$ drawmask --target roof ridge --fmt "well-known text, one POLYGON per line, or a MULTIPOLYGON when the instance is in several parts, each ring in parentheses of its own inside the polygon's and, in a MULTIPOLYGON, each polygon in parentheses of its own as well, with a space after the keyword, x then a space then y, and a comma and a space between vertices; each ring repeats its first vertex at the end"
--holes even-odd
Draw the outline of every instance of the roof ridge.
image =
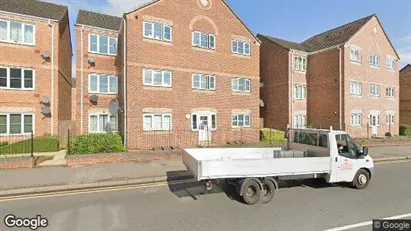
MULTIPOLYGON (((44 3, 53 5, 63 7, 68 9, 68 6, 60 4, 58 4, 53 2, 45 1, 37 0, 33 0, 36 1, 44 3)), ((26 1, 28 0, 24 0, 26 1)))
POLYGON ((92 13, 106 16, 115 17, 121 19, 122 19, 122 17, 109 14, 102 13, 88 10, 83 9, 79 9, 79 13, 82 12, 92 13))

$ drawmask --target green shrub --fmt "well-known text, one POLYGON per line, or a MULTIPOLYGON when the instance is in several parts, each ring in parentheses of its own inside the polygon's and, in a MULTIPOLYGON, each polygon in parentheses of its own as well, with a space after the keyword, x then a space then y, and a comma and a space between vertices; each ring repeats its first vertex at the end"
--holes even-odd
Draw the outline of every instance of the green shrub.
MULTIPOLYGON (((52 152, 59 151, 59 139, 58 137, 50 136, 44 136, 40 137, 35 137, 33 140, 34 153, 45 152, 52 152)), ((0 154, 24 154, 31 153, 31 140, 29 139, 27 140, 21 141, 13 143, 2 142, 0 146, 0 154)))
POLYGON ((411 125, 400 125, 399 128, 399 135, 404 136, 410 136, 411 138, 411 125))
POLYGON ((121 137, 117 134, 88 134, 84 135, 78 135, 71 138, 69 147, 70 149, 69 151, 71 155, 78 154, 90 154, 105 153, 109 153, 124 152, 125 150, 122 141, 121 137))
POLYGON ((281 144, 286 142, 285 133, 285 132, 278 130, 266 128, 262 129, 260 129, 260 139, 263 144, 281 144))

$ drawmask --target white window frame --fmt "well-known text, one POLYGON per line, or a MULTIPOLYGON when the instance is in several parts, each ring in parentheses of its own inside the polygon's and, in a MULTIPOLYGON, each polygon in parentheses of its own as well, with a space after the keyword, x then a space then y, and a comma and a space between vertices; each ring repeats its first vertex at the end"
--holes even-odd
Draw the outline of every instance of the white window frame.
POLYGON ((304 72, 306 72, 307 66, 307 56, 295 55, 293 61, 293 66, 295 71, 304 72), (299 64, 301 65, 297 65, 297 61, 298 59, 300 63, 299 64))
POLYGON ((305 113, 297 113, 299 114, 295 114, 293 118, 293 127, 296 128, 306 128, 307 124, 307 114, 305 113), (299 123, 300 122, 302 123, 299 123))
POLYGON ((395 70, 396 62, 395 58, 391 56, 387 56, 386 59, 386 69, 391 70, 395 70))
POLYGON ((370 87, 370 96, 375 97, 380 97, 380 85, 375 84, 371 84, 370 87))
POLYGON ((353 62, 362 63, 362 52, 361 48, 355 46, 351 46, 353 47, 350 47, 350 60, 353 62), (358 57, 356 57, 355 52, 358 51, 358 57), (353 53, 354 50, 354 55, 353 53))
POLYGON ((232 39, 231 44, 231 49, 232 53, 240 55, 250 56, 251 54, 251 42, 249 41, 244 40, 240 39, 232 39), (238 50, 239 43, 243 42, 243 51, 241 54, 238 50), (249 46, 248 53, 246 51, 246 45, 248 45, 249 46), (234 49, 234 44, 236 43, 237 50, 234 49))
POLYGON ((88 76, 88 89, 89 93, 98 94, 108 94, 106 95, 117 94, 118 92, 118 77, 113 75, 99 74, 94 73, 90 73, 88 76), (100 77, 102 76, 107 76, 107 86, 108 92, 100 92, 100 77), (92 91, 91 88, 91 77, 93 76, 97 76, 97 91, 92 91), (110 91, 111 80, 112 78, 116 78, 117 82, 117 91, 110 91))
POLYGON ((375 67, 379 67, 380 65, 380 56, 375 54, 370 54, 369 59, 370 66, 375 67))
POLYGON ((103 134, 108 132, 102 130, 102 128, 100 128, 100 117, 103 116, 107 116, 108 120, 108 122, 111 126, 111 116, 116 117, 116 123, 117 127, 111 132, 118 132, 118 115, 112 115, 109 113, 90 113, 88 117, 88 133, 93 134, 103 134), (91 123, 90 123, 92 115, 93 116, 97 116, 97 131, 91 131, 91 123))
POLYGON ((361 96, 362 94, 362 83, 360 82, 355 81, 351 81, 350 84, 350 94, 353 95, 361 96))
POLYGON ((170 113, 143 113, 143 131, 172 131, 173 126, 172 114, 170 113), (155 129, 154 124, 154 117, 157 116, 161 116, 161 128, 159 129, 155 129), (164 125, 164 117, 169 116, 170 118, 170 120, 169 129, 166 129, 164 125), (145 127, 145 118, 147 117, 151 117, 151 128, 149 128, 145 127))
POLYGON ((294 99, 299 100, 306 100, 307 98, 307 89, 306 85, 295 85, 294 88, 294 99))
POLYGON ((88 42, 88 52, 91 53, 103 55, 116 56, 118 52, 118 39, 114 37, 111 37, 107 35, 97 34, 89 33, 88 42), (108 38, 107 47, 107 53, 104 53, 100 52, 100 36, 105 36, 108 38), (93 35, 97 37, 97 51, 92 51, 91 48, 91 36, 93 35), (116 43, 116 53, 110 53, 110 43, 111 39, 115 39, 116 43))
POLYGON ((209 127, 211 131, 216 131, 218 126, 217 119, 217 114, 214 112, 196 112, 191 114, 190 123, 191 121, 191 130, 194 131, 199 131, 200 123, 199 117, 202 116, 207 116, 209 117, 208 122, 208 127, 209 127), (213 125, 212 121, 214 115, 215 119, 215 124, 214 128, 212 125, 213 125), (194 118, 196 118, 196 124, 195 122, 196 127, 194 127, 194 118))
POLYGON ((36 42, 36 25, 34 24, 25 23, 14 21, 12 21, 0 19, 0 22, 6 22, 7 24, 7 39, 5 40, 0 40, 0 42, 5 42, 15 44, 26 45, 35 46, 36 42), (11 23, 19 23, 21 24, 22 32, 22 42, 15 42, 11 40, 11 23), (25 36, 25 29, 24 31, 25 25, 28 25, 33 27, 33 41, 32 43, 28 43, 24 42, 25 36))
POLYGON ((0 115, 4 116, 5 114, 6 116, 6 124, 7 128, 6 129, 6 133, 0 133, 0 137, 3 136, 22 136, 31 134, 31 132, 24 132, 24 116, 28 115, 32 116, 32 130, 34 135, 35 133, 35 116, 34 112, 0 112, 0 115), (10 115, 14 115, 15 114, 21 115, 21 133, 15 134, 11 134, 10 131, 10 115))
POLYGON ((172 86, 173 79, 173 75, 172 71, 164 70, 151 69, 147 68, 143 68, 143 85, 146 86, 162 87, 171 88, 172 86), (162 79, 162 83, 160 84, 155 84, 154 77, 156 73, 161 73, 162 79), (146 79, 146 71, 151 71, 151 82, 147 82, 146 79), (165 74, 168 73, 170 74, 170 84, 166 84, 165 81, 165 74))
POLYGON ((198 31, 193 31, 192 34, 192 44, 193 46, 202 48, 207 49, 212 49, 214 50, 216 46, 216 38, 214 34, 209 33, 205 33, 198 31), (202 35, 205 35, 207 38, 207 46, 202 46, 202 35), (199 42, 197 45, 195 42, 195 36, 197 33, 200 37, 199 38, 199 42), (210 43, 212 37, 214 42, 212 47, 210 43))
POLYGON ((251 114, 249 113, 233 113, 231 117, 232 118, 231 121, 232 128, 250 128, 251 126, 251 114), (240 120, 239 117, 242 116, 243 118, 242 123, 243 123, 242 127, 241 125, 239 125, 240 120), (245 124, 246 120, 246 117, 249 117, 249 124, 247 125, 245 124), (236 121, 236 123, 234 126, 234 122, 236 121))
POLYGON ((0 86, 0 89, 6 89, 24 91, 31 91, 35 89, 35 69, 22 67, 12 67, 0 66, 0 68, 5 69, 7 69, 7 85, 6 87, 0 86), (10 69, 21 69, 21 88, 11 88, 10 86, 11 82, 10 69), (28 70, 32 71, 33 78, 32 79, 32 86, 33 87, 29 88, 24 87, 24 71, 26 70, 28 70))
POLYGON ((352 113, 351 114, 351 122, 350 122, 352 127, 358 127, 362 125, 362 113, 354 112, 352 113))
POLYGON ((394 125, 395 123, 395 113, 391 112, 386 112, 386 124, 390 125, 394 125))
POLYGON ((232 81, 232 91, 235 92, 246 93, 250 93, 251 91, 251 79, 243 78, 233 78, 232 81), (242 80, 244 81, 244 90, 240 90, 239 88, 240 84, 239 85, 241 79, 242 80), (248 90, 247 88, 248 85, 248 90))
POLYGON ((145 38, 157 40, 159 41, 172 42, 173 38, 173 27, 169 24, 161 22, 156 21, 144 20, 143 23, 143 37, 145 38), (155 24, 161 25, 162 27, 162 38, 158 39, 159 38, 155 38, 155 34, 154 27, 155 24), (151 26, 151 35, 146 35, 145 32, 147 24, 150 24, 151 26), (165 36, 165 29, 166 27, 170 28, 170 39, 166 39, 165 36))
POLYGON ((369 126, 375 126, 379 127, 380 125, 380 114, 378 113, 370 113, 369 118, 369 126), (373 124, 372 121, 372 117, 375 117, 376 119, 376 124, 373 124))
POLYGON ((394 98, 395 96, 395 88, 393 87, 387 87, 386 90, 386 97, 389 98, 394 98))
POLYGON ((212 75, 208 75, 196 73, 195 72, 192 76, 192 87, 193 89, 204 90, 208 90, 215 91, 216 89, 216 77, 212 75), (199 76, 200 78, 200 85, 198 87, 194 85, 195 81, 195 76, 199 76), (205 88, 201 87, 201 80, 202 78, 206 78, 206 86, 205 88), (211 80, 213 80, 214 84, 214 85, 212 88, 210 85, 211 80))

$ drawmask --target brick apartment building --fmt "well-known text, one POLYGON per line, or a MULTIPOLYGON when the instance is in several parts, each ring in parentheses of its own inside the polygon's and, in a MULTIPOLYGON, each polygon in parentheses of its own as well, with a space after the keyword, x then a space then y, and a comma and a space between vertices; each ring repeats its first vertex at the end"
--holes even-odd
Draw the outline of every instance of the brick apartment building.
POLYGON ((117 49, 117 41, 122 19, 117 17, 81 10, 80 9, 75 27, 76 33, 76 118, 76 130, 78 134, 97 133, 101 133, 118 130, 118 119, 117 115, 110 115, 109 110, 109 104, 111 100, 118 98, 118 85, 117 68, 116 63, 118 62, 117 49))
POLYGON ((400 70, 400 84, 401 88, 400 95, 400 124, 411 125, 411 65, 409 64, 408 64, 400 70))
POLYGON ((297 43, 262 35, 257 36, 262 41, 261 50, 261 81, 265 84, 261 90, 261 96, 267 106, 260 112, 264 119, 264 126, 284 130, 288 124, 294 127, 304 127, 308 125, 325 128, 332 126, 336 129, 344 129, 354 137, 383 136, 389 131, 393 135, 398 135, 399 109, 399 57, 391 43, 377 16, 372 15, 314 36, 301 43, 297 43))
POLYGON ((34 0, 0 0, 0 136, 10 136, 17 137, 29 134, 32 129, 37 137, 46 134, 59 135, 59 123, 71 120, 71 60, 72 54, 69 23, 68 7, 34 0))

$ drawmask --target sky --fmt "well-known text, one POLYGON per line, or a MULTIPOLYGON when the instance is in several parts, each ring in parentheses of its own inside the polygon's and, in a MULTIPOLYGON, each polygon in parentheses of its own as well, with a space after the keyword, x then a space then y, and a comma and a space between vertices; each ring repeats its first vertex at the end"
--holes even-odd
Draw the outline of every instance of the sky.
MULTIPOLYGON (((411 0, 226 0, 231 7, 249 28, 255 34, 259 33, 273 36, 296 42, 301 42, 314 35, 344 24, 375 13, 379 18, 384 28, 401 59, 401 67, 411 62, 411 0)), ((149 0, 45 0, 51 2, 66 5, 69 7, 72 41, 75 46, 75 32, 74 27, 79 9, 89 10, 117 16, 121 16, 123 12, 131 10, 149 0)), ((75 64, 75 55, 73 55, 73 64, 75 64)), ((73 45, 73 53, 76 49, 73 45)))

